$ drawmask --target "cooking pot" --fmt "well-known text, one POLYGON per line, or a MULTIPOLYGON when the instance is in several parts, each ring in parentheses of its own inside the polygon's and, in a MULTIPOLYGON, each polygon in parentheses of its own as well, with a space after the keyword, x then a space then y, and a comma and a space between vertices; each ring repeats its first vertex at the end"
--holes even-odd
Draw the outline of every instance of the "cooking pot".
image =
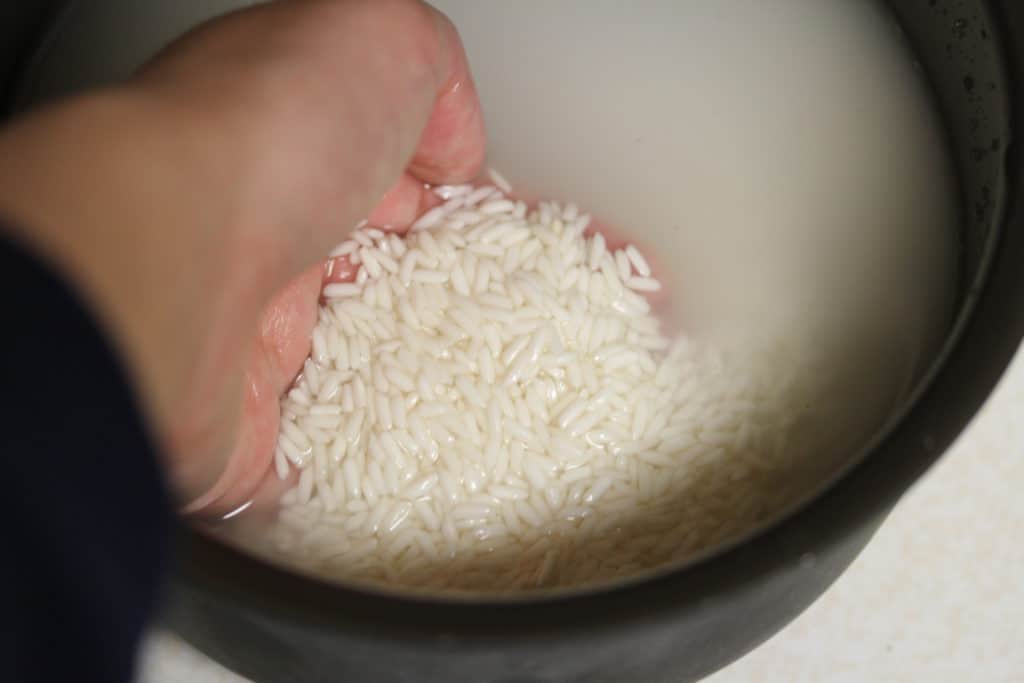
MULTIPOLYGON (((804 610, 846 569, 902 495, 936 461, 983 403, 1024 335, 1024 221, 1019 168, 1023 152, 1011 135, 1021 127, 1022 99, 1016 83, 1024 74, 1024 5, 1012 0, 895 0, 889 3, 935 92, 959 172, 961 260, 958 311, 943 348, 904 411, 879 434, 845 475, 773 526, 702 561, 638 582, 570 594, 511 599, 467 599, 406 597, 332 584, 295 574, 234 549, 183 523, 176 530, 177 551, 165 619, 184 639, 228 667, 257 681, 472 681, 482 683, 590 681, 689 681, 701 678, 756 647, 804 610)), ((100 11, 79 12, 86 3, 24 0, 0 5, 0 77, 8 113, 32 102, 62 94, 72 82, 78 86, 116 76, 127 53, 136 62, 199 20, 239 2, 107 2, 100 11), (48 80, 35 69, 54 45, 81 56, 82 72, 48 80), (104 24, 116 13, 131 32, 106 36, 104 24), (54 39, 77 22, 96 22, 75 34, 89 39, 54 39)))

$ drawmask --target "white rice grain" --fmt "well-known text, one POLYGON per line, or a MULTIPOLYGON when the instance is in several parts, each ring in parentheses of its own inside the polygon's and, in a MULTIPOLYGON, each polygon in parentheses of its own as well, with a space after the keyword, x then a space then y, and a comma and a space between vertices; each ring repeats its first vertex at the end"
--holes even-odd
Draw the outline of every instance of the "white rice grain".
POLYGON ((492 183, 506 195, 512 193, 512 187, 506 178, 494 168, 488 168, 488 176, 492 183))
POLYGON ((433 191, 445 203, 423 214, 405 238, 362 226, 332 252, 357 268, 354 282, 327 284, 311 350, 299 380, 282 401, 280 434, 273 458, 274 472, 283 480, 300 471, 268 543, 297 563, 336 578, 384 581, 407 587, 501 592, 609 580, 700 550, 769 506, 742 499, 740 486, 778 460, 790 444, 767 400, 793 390, 790 383, 750 379, 694 340, 665 338, 645 296, 662 288, 636 246, 611 251, 603 234, 587 234, 591 219, 574 205, 543 201, 534 210, 511 198, 507 180, 492 170, 493 187, 441 186, 433 191), (725 462, 735 463, 728 476, 705 480, 725 462))

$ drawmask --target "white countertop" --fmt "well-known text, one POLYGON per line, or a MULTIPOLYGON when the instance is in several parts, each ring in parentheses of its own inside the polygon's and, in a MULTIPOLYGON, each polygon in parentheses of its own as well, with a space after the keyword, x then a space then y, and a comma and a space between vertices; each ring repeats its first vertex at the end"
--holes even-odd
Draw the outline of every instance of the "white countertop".
MULTIPOLYGON (((779 634, 746 657, 707 679, 704 683, 1010 683, 1024 680, 1024 354, 1020 354, 989 403, 942 461, 902 501, 861 556, 817 602, 779 634)), ((170 634, 156 632, 147 639, 139 668, 142 683, 237 683, 245 681, 202 656, 170 634)))

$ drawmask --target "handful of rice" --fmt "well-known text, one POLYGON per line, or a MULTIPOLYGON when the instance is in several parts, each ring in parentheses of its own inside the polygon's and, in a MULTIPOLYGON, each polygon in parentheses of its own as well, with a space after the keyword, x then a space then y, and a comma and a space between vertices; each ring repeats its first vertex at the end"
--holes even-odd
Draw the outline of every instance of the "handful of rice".
POLYGON ((298 382, 284 400, 275 467, 283 480, 293 467, 300 471, 297 485, 285 494, 281 513, 268 537, 274 552, 311 571, 339 579, 381 581, 400 587, 498 592, 593 583, 625 576, 689 555, 749 524, 771 506, 743 496, 741 483, 780 450, 778 421, 760 409, 778 388, 744 373, 726 372, 719 356, 684 337, 667 338, 645 295, 662 287, 636 246, 610 251, 604 235, 588 233, 590 218, 574 206, 542 201, 534 211, 496 187, 446 186, 435 190, 444 203, 424 214, 405 238, 361 227, 331 255, 347 257, 359 269, 354 282, 326 285, 310 358, 298 382))

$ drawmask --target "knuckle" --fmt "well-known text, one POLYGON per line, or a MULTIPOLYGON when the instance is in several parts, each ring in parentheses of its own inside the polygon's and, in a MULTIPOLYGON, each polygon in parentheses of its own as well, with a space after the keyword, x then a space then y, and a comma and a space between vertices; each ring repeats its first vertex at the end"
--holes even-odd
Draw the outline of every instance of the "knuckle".
POLYGON ((443 35, 444 16, 420 0, 359 0, 359 12, 366 29, 388 41, 394 50, 400 51, 407 62, 433 67, 435 72, 441 73, 439 61, 444 50, 443 35))

